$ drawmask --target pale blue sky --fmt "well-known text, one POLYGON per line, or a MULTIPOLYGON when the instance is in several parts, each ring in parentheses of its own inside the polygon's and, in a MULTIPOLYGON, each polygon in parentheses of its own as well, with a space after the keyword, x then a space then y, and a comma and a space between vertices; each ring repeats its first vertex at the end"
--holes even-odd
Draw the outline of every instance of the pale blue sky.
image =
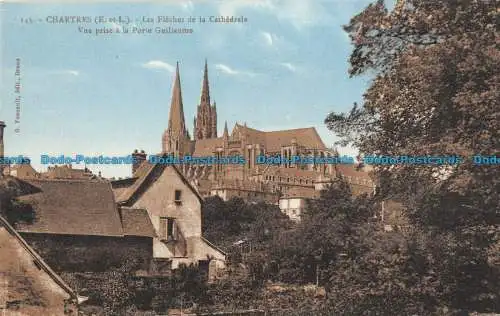
MULTIPOLYGON (((366 0, 322 1, 307 0, 249 1, 168 2, 161 4, 22 4, 4 3, 1 22, 2 62, 0 119, 8 125, 5 134, 6 155, 24 155, 31 158, 36 169, 43 170, 39 163, 41 154, 127 155, 137 148, 153 154, 160 151, 162 131, 167 127, 174 65, 179 60, 186 122, 191 134, 196 106, 199 102, 204 59, 208 58, 211 98, 217 102, 219 134, 227 121, 230 129, 238 122, 246 122, 249 127, 265 130, 272 130, 315 126, 328 147, 337 139, 324 127, 323 120, 331 110, 342 111, 348 109, 354 101, 360 101, 369 81, 362 78, 349 79, 347 72, 351 46, 341 26, 370 2, 366 0), (21 24, 21 18, 30 17, 45 20, 47 16, 129 16, 135 18, 164 16, 214 16, 221 14, 248 17, 246 24, 193 24, 194 34, 140 35, 135 34, 87 35, 78 32, 78 24, 21 24), (15 102, 14 90, 16 58, 21 58, 21 113, 20 134, 14 134, 15 102)), ((94 171, 102 171, 104 176, 130 176, 130 166, 88 166, 94 171)))

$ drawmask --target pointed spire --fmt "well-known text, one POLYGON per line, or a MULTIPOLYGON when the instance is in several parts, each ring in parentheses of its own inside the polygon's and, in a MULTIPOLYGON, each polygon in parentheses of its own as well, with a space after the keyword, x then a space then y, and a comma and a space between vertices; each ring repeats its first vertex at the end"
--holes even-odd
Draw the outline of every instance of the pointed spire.
POLYGON ((181 86, 180 79, 179 66, 179 62, 177 62, 176 71, 173 88, 170 108, 168 129, 174 132, 180 133, 177 135, 185 135, 185 125, 183 108, 181 86))
POLYGON ((225 123, 223 135, 224 138, 227 138, 229 134, 228 135, 228 130, 227 121, 225 121, 225 123))
POLYGON ((205 59, 205 63, 203 80, 202 87, 201 97, 200 104, 205 104, 210 105, 210 96, 209 89, 208 70, 207 59, 205 59))

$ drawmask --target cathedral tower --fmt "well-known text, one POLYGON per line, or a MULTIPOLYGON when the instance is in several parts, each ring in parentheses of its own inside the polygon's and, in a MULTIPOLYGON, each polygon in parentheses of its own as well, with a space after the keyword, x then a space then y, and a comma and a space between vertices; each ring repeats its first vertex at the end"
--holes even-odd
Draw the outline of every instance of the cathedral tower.
POLYGON ((197 115, 194 120, 194 140, 212 138, 217 138, 217 119, 216 106, 215 102, 211 105, 209 88, 208 71, 207 60, 205 60, 205 64, 200 103, 197 108, 197 115))
POLYGON ((189 135, 185 126, 182 97, 179 69, 179 63, 177 62, 176 70, 172 92, 168 126, 163 135, 162 142, 162 147, 163 153, 173 154, 175 156, 181 156, 189 152, 190 142, 189 135))

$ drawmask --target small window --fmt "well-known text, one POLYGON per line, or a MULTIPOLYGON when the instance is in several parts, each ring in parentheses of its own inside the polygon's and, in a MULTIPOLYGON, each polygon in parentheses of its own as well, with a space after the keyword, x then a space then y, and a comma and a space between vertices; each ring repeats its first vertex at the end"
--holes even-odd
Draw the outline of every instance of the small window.
POLYGON ((174 221, 173 219, 169 219, 167 222, 167 237, 173 237, 174 235, 174 221))
POLYGON ((159 236, 161 240, 165 240, 170 241, 175 240, 175 224, 174 226, 175 219, 166 217, 160 217, 159 228, 159 236))
POLYGON ((182 193, 181 190, 175 190, 175 195, 174 200, 176 204, 181 204, 182 202, 181 197, 182 193))

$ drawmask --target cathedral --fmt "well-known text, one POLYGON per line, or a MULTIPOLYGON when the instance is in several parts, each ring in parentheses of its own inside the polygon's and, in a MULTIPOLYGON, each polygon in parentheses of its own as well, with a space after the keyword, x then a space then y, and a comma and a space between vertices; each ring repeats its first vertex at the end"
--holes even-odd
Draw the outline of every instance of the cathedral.
MULTIPOLYGON (((177 62, 173 86, 167 129, 163 132, 162 143, 162 154, 178 157, 189 155, 195 157, 216 157, 241 156, 245 158, 245 164, 225 165, 221 164, 201 165, 181 165, 180 168, 187 179, 196 186, 203 196, 218 195, 226 199, 237 196, 250 200, 276 201, 282 195, 294 195, 309 198, 316 195, 318 183, 339 173, 350 174, 349 178, 359 178, 360 185, 370 187, 372 183, 367 183, 366 172, 359 172, 351 165, 317 164, 294 164, 289 162, 280 164, 256 164, 256 158, 260 155, 289 158, 293 156, 316 157, 337 157, 338 155, 334 150, 327 148, 314 127, 274 131, 262 131, 237 123, 230 133, 226 121, 222 136, 217 136, 217 106, 211 99, 207 61, 205 60, 204 72, 202 80, 200 101, 193 122, 193 133, 191 137, 185 120, 179 66, 177 62)), ((134 152, 137 157, 145 159, 145 153, 134 152)))

